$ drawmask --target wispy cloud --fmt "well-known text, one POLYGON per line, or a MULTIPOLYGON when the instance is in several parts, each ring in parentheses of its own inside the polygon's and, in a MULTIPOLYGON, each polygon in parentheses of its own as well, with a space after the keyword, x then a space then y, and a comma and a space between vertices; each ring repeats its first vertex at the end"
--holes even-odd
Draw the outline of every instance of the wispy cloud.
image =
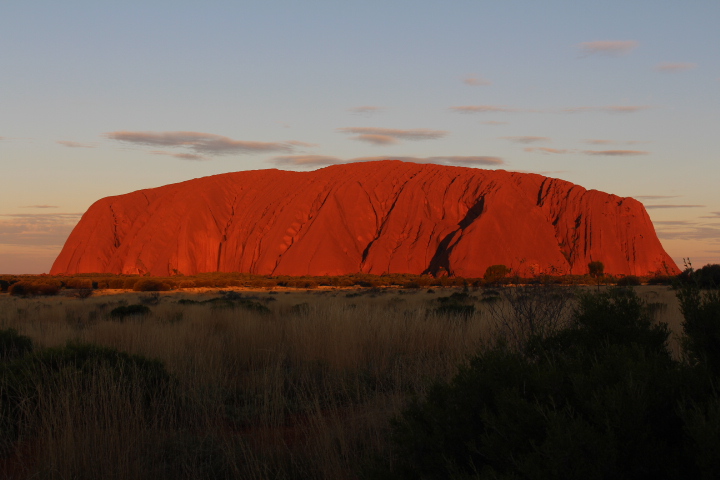
POLYGON ((463 78, 463 83, 470 86, 483 86, 490 85, 493 83, 488 80, 482 77, 475 75, 471 75, 463 78))
POLYGON ((604 41, 599 41, 583 42, 577 45, 584 56, 595 55, 597 54, 615 56, 626 54, 636 48, 640 44, 636 41, 632 40, 627 40, 619 41, 615 40, 611 41, 606 40, 604 41))
POLYGON ((337 157, 330 156, 310 155, 292 155, 290 156, 280 156, 269 159, 268 162, 283 166, 316 167, 350 163, 365 162, 385 160, 397 160, 416 163, 427 163, 458 166, 497 166, 505 163, 502 158, 494 156, 435 156, 431 157, 391 156, 358 157, 344 160, 337 157))
POLYGON ((632 113, 651 108, 650 106, 644 105, 612 105, 608 106, 592 106, 570 107, 559 110, 559 113, 572 113, 595 112, 618 113, 632 113))
POLYGON ((596 106, 587 106, 567 107, 559 109, 537 109, 519 108, 497 105, 469 105, 465 106, 457 106, 449 107, 450 110, 459 113, 467 114, 488 113, 543 113, 547 114, 551 113, 564 114, 587 113, 599 112, 602 113, 632 113, 648 109, 653 107, 646 105, 618 105, 596 106))
POLYGON ((649 143, 642 141, 616 141, 604 139, 587 139, 582 142, 593 145, 612 145, 610 144, 619 145, 633 145, 638 144, 649 143))
POLYGON ((710 212, 710 215, 702 216, 698 218, 711 219, 720 219, 720 212, 710 212))
POLYGON ((691 69, 696 68, 698 64, 692 63, 661 63, 655 66, 655 70, 665 73, 673 73, 691 69))
POLYGON ((60 141, 56 141, 56 143, 67 147, 76 148, 95 148, 95 145, 90 144, 86 144, 73 141, 58 140, 60 141))
POLYGON ((399 142, 397 138, 388 135, 372 134, 364 134, 350 137, 355 140, 361 141, 378 145, 388 145, 395 144, 399 142))
POLYGON ((582 152, 588 155, 605 156, 631 156, 646 155, 651 153, 647 151, 631 150, 586 150, 582 152))
POLYGON ((245 154, 265 152, 289 152, 293 150, 293 146, 285 142, 263 142, 235 140, 224 136, 206 133, 185 131, 169 132, 149 132, 117 131, 104 134, 106 138, 139 145, 157 147, 183 147, 188 148, 198 154, 213 156, 235 154, 245 154))
POLYGON ((22 206, 18 208, 27 208, 44 209, 59 208, 58 206, 52 205, 47 205, 44 204, 40 205, 34 205, 22 206))
POLYGON ((492 126, 499 125, 503 125, 508 124, 508 122, 496 121, 481 121, 477 123, 488 125, 494 125, 492 126))
POLYGON ((699 208, 706 207, 706 205, 700 205, 680 204, 660 204, 656 205, 645 205, 645 209, 664 209, 685 208, 699 208))
POLYGON ((505 136, 503 137, 499 137, 497 138, 508 140, 514 143, 527 144, 541 142, 545 142, 550 140, 550 138, 541 136, 505 136))
POLYGON ((312 148, 317 147, 320 145, 319 144, 300 141, 294 140, 289 140, 285 142, 283 142, 289 145, 303 147, 312 148))
POLYGON ((640 196, 634 196, 632 197, 636 199, 649 200, 656 200, 674 198, 680 197, 677 195, 642 195, 640 196))
POLYGON ((702 240, 709 241, 713 243, 720 243, 720 226, 711 225, 685 224, 663 224, 659 222, 653 222, 659 226, 655 229, 660 239, 667 240, 677 239, 684 240, 702 240))
POLYGON ((349 108, 348 111, 354 114, 367 115, 373 114, 375 113, 379 113, 385 110, 385 107, 366 105, 365 106, 361 106, 349 108))
POLYGON ((574 150, 562 149, 558 149, 543 147, 526 147, 523 151, 530 152, 538 152, 544 154, 565 154, 574 152, 574 150))
POLYGON ((82 214, 78 213, 55 213, 51 214, 6 214, 0 215, 0 244, 7 245, 62 245, 82 214))
POLYGON ((471 105, 467 106, 456 106, 450 107, 450 110, 454 111, 458 113, 470 114, 479 113, 511 113, 524 112, 520 109, 512 108, 506 106, 488 105, 471 105))
POLYGON ((339 128, 338 131, 349 134, 357 135, 351 139, 367 142, 377 145, 388 145, 396 143, 400 140, 409 140, 413 141, 439 139, 445 137, 449 132, 440 130, 420 129, 411 129, 407 130, 369 127, 346 127, 344 128, 339 128))
POLYGON ((197 161, 206 161, 210 159, 201 155, 186 153, 179 153, 155 150, 148 152, 155 155, 162 155, 169 156, 180 159, 184 160, 197 161))

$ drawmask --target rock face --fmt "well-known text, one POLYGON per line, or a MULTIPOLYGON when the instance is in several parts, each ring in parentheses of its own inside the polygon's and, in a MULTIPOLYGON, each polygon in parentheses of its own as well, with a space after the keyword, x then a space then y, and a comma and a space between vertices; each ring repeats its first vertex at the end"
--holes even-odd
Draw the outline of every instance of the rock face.
POLYGON ((74 229, 52 267, 51 274, 100 273, 168 275, 218 271, 232 271, 279 275, 337 275, 353 273, 427 273, 481 278, 489 265, 504 264, 521 275, 548 274, 586 274, 591 261, 603 261, 606 273, 644 275, 655 272, 679 274, 677 266, 662 248, 643 205, 635 200, 583 188, 571 183, 534 174, 388 161, 337 165, 310 172, 294 172, 271 169, 223 174, 101 199, 91 206, 74 229))

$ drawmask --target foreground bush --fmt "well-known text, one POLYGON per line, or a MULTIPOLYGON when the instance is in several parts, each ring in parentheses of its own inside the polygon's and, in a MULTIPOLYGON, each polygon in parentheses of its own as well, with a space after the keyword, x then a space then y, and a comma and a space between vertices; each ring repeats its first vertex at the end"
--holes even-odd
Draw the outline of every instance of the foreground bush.
POLYGON ((19 296, 55 295, 60 291, 60 286, 57 282, 51 283, 37 283, 25 281, 21 281, 10 285, 8 290, 10 295, 19 296))
POLYGON ((150 291, 154 292, 161 291, 167 291, 171 289, 171 287, 169 284, 156 279, 142 279, 134 282, 132 289, 135 291, 147 292, 150 291))
POLYGON ((168 401, 174 382, 160 362, 94 345, 69 343, 65 347, 46 349, 0 364, 0 452, 9 448, 18 439, 31 437, 44 425, 53 424, 56 412, 48 411, 50 402, 62 402, 63 396, 68 395, 73 403, 88 403, 88 407, 82 415, 99 415, 94 421, 98 426, 109 420, 123 421, 123 415, 134 413, 140 414, 146 422, 163 421, 159 411, 168 401), (114 407, 133 410, 110 413, 114 418, 108 418, 108 410, 114 407), (116 405, 106 403, 112 395, 120 395, 112 400, 121 402, 116 405))
MULTIPOLYGON (((392 467, 387 467, 380 476, 411 479, 478 478, 509 479, 524 478, 543 479, 572 478, 609 479, 654 478, 719 478, 720 470, 716 449, 720 444, 720 401, 714 386, 719 378, 708 371, 706 362, 716 361, 708 356, 695 355, 692 366, 672 359, 666 345, 669 332, 666 325, 653 325, 643 302, 630 290, 615 289, 605 293, 583 295, 569 327, 545 338, 531 337, 524 348, 512 349, 502 342, 478 355, 448 383, 437 383, 424 400, 415 400, 393 425, 394 454, 392 467)), ((700 299, 699 315, 709 320, 716 298, 700 299)), ((693 347, 702 352, 711 345, 693 347)))

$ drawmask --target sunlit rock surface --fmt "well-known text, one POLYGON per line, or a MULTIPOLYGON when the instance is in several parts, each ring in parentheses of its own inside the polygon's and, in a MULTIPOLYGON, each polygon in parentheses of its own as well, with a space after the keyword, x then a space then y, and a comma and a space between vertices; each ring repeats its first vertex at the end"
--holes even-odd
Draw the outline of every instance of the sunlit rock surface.
POLYGON ((223 174, 101 199, 91 206, 74 229, 52 267, 51 274, 95 272, 162 275, 222 271, 283 275, 336 275, 354 273, 426 273, 481 277, 489 265, 504 264, 521 275, 548 274, 586 274, 591 261, 603 261, 606 273, 644 275, 656 272, 675 274, 680 271, 661 245, 642 203, 535 174, 388 161, 335 165, 312 172, 294 172, 271 169, 223 174))

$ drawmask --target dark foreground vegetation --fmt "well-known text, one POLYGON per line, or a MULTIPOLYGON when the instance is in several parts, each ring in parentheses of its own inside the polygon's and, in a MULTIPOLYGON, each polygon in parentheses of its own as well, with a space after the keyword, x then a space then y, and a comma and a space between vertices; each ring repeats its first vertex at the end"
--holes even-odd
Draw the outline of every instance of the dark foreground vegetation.
POLYGON ((551 479, 560 478, 720 478, 720 291, 701 289, 700 277, 689 275, 677 289, 641 287, 579 288, 549 284, 511 285, 495 282, 472 288, 388 289, 375 286, 350 290, 172 293, 134 293, 89 298, 0 296, 0 478, 96 479, 365 478, 551 479))

